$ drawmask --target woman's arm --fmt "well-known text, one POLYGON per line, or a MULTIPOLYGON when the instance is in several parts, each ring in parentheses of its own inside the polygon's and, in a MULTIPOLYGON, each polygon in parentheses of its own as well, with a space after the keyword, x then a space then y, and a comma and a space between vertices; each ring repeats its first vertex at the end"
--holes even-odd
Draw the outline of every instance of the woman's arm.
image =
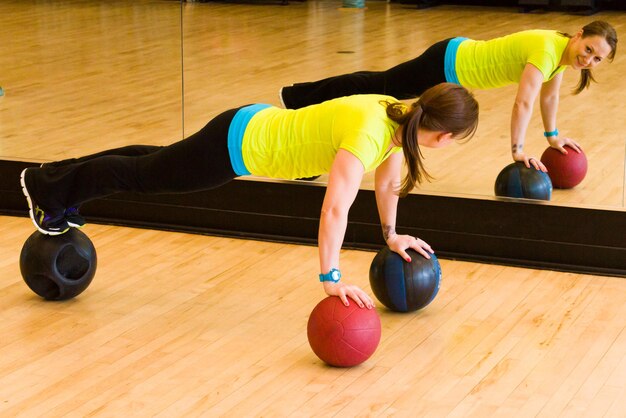
POLYGON ((546 172, 546 169, 539 159, 526 156, 523 149, 527 129, 533 109, 534 103, 541 89, 543 81, 543 75, 533 64, 526 64, 522 74, 513 108, 511 120, 511 147, 512 155, 514 160, 524 162, 528 168, 531 164, 536 168, 546 172))
MULTIPOLYGON (((349 210, 358 192, 364 171, 364 167, 358 158, 346 150, 340 149, 335 158, 331 170, 321 212, 318 239, 319 252, 321 273, 325 274, 334 268, 339 269, 340 252, 346 230, 349 210)), ((348 296, 352 299, 361 307, 373 308, 373 301, 364 291, 357 286, 348 284, 342 280, 336 283, 325 281, 323 284, 325 292, 329 295, 339 296, 345 305, 349 305, 348 296)))
POLYGON ((433 252, 430 246, 422 240, 408 235, 398 235, 395 230, 396 224, 397 208, 399 197, 397 193, 400 187, 403 157, 402 153, 394 153, 377 168, 375 174, 375 192, 377 205, 383 231, 383 236, 388 246, 394 251, 401 255, 407 262, 411 261, 410 256, 406 253, 406 249, 412 248, 421 254, 426 258, 430 258, 429 253, 433 252))
MULTIPOLYGON (((542 119, 545 132, 551 132, 557 130, 557 126, 556 119, 559 102, 559 93, 563 75, 563 71, 549 81, 543 84, 540 93, 540 106, 542 119)), ((582 152, 578 143, 571 139, 566 137, 560 137, 558 134, 546 137, 551 147, 558 149, 563 153, 567 155, 567 151, 564 147, 566 144, 578 152, 582 152)))

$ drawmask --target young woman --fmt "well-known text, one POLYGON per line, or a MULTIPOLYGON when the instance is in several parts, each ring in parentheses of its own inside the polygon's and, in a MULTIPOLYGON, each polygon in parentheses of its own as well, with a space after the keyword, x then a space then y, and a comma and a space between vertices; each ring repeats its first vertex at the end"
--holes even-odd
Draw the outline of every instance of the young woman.
POLYGON ((601 21, 594 21, 581 29, 574 35, 548 30, 528 30, 485 41, 456 38, 441 41, 431 46, 418 57, 381 72, 363 71, 329 78, 314 82, 294 84, 281 89, 280 96, 285 107, 294 109, 342 96, 354 94, 387 94, 401 100, 417 97, 428 88, 444 81, 456 83, 469 88, 486 89, 519 83, 512 111, 510 132, 512 157, 516 161, 523 161, 529 168, 531 163, 535 168, 547 171, 539 159, 525 155, 523 148, 527 129, 536 97, 540 97, 541 114, 545 131, 544 135, 551 146, 567 154, 564 146, 568 145, 580 153, 580 147, 574 140, 559 135, 556 120, 560 87, 564 70, 569 67, 582 73, 574 93, 578 94, 594 80, 591 69, 605 60, 611 61, 616 54, 617 36, 611 24, 601 21))
POLYGON ((30 209, 30 216, 38 230, 45 234, 55 235, 64 233, 72 226, 82 226, 84 222, 76 210, 84 202, 118 192, 161 193, 183 193, 215 188, 245 174, 287 179, 330 173, 321 212, 318 241, 321 274, 320 279, 327 294, 339 296, 346 305, 351 297, 359 306, 373 308, 373 302, 362 289, 339 280, 339 256, 346 229, 349 209, 356 196, 364 173, 375 169, 375 193, 384 236, 389 247, 408 260, 406 249, 412 248, 428 258, 433 249, 417 237, 396 234, 395 227, 398 196, 406 196, 426 175, 418 147, 443 147, 458 139, 470 137, 477 127, 478 103, 464 87, 449 83, 442 83, 424 92, 416 102, 408 106, 389 96, 362 95, 340 98, 298 110, 288 110, 257 104, 229 110, 217 116, 198 132, 183 140, 165 147, 136 145, 102 152, 93 155, 25 169, 21 175, 21 184, 30 209), (407 173, 400 184, 402 161, 407 165, 407 173))

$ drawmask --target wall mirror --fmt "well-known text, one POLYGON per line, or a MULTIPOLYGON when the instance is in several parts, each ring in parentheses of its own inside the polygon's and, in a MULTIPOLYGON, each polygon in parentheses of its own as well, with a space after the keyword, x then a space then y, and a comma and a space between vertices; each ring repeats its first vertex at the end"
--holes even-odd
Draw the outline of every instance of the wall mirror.
MULTIPOLYGON (((341 9, 338 2, 320 1, 292 2, 282 6, 280 1, 223 3, 183 2, 177 0, 105 1, 58 1, 1 2, 0 11, 7 17, 0 28, 3 53, 0 57, 0 85, 5 90, 0 100, 0 157, 5 160, 44 161, 61 159, 135 143, 168 144, 200 129, 209 119, 224 110, 257 101, 279 106, 278 89, 284 85, 362 69, 384 69, 415 56, 435 41, 457 35, 483 39, 529 28, 553 28, 571 33, 595 18, 610 21, 621 35, 625 33, 626 15, 622 12, 601 12, 589 17, 554 12, 523 14, 512 8, 480 8, 447 5, 417 11, 414 6, 374 1, 368 2, 367 9, 341 9)), ((626 138, 624 133, 624 106, 620 96, 626 60, 620 49, 614 62, 601 65, 595 73, 599 82, 577 97, 569 93, 579 74, 567 70, 561 93, 558 129, 582 142, 589 160, 589 171, 584 182, 573 190, 554 191, 553 202, 560 205, 621 209, 625 206, 624 187, 626 138)), ((439 150, 425 150, 427 167, 436 180, 423 185, 417 193, 450 194, 478 198, 493 196, 493 182, 500 169, 510 162, 508 127, 515 87, 475 92, 481 104, 480 130, 470 142, 439 150)), ((530 153, 539 157, 545 147, 539 113, 535 108, 526 143, 530 153)), ((364 178, 363 188, 371 188, 371 178, 364 178)))
MULTIPOLYGON (((185 99, 185 135, 197 131, 214 115, 226 109, 257 102, 279 105, 278 91, 281 86, 364 69, 375 70, 385 69, 416 56, 434 42, 453 36, 487 39, 517 31, 534 28, 554 29, 572 33, 594 19, 607 20, 615 26, 619 34, 623 32, 626 17, 623 12, 605 12, 586 17, 557 12, 524 14, 513 8, 481 8, 478 14, 475 7, 445 6, 416 10, 414 6, 371 1, 366 9, 340 9, 340 2, 293 2, 284 7, 279 1, 261 3, 185 3, 183 7, 183 24, 185 99)), ((558 122, 561 132, 579 141, 585 149, 589 162, 589 171, 584 181, 572 190, 554 190, 552 201, 557 204, 620 208, 624 206, 624 164, 626 141, 623 102, 616 93, 623 83, 621 75, 626 69, 626 58, 619 50, 613 63, 600 65, 595 73, 598 82, 577 97, 570 93, 578 80, 579 72, 570 69, 566 72, 562 87, 558 122)), ((423 185, 415 192, 486 197, 493 196, 494 181, 501 169, 511 162, 509 124, 516 85, 503 88, 475 92, 481 106, 480 126, 476 136, 467 143, 436 150, 423 149, 427 167, 436 180, 423 185)), ((528 154, 540 157, 547 145, 537 104, 528 131, 526 146, 528 154)), ((366 175, 362 188, 372 188, 372 178, 366 175)))

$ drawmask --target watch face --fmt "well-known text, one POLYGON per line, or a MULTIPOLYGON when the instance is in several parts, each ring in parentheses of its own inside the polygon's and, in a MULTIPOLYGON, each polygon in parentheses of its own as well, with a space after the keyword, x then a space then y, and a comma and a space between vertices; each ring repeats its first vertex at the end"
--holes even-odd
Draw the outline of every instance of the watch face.
POLYGON ((331 277, 334 282, 336 282, 340 280, 340 275, 339 271, 336 271, 336 270, 332 272, 331 277))

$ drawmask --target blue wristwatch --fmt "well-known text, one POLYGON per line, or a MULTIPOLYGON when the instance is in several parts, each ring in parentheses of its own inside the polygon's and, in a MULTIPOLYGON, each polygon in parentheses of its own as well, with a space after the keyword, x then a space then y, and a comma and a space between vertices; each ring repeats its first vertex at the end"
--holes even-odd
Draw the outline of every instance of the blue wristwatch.
POLYGON ((332 268, 328 273, 324 274, 320 274, 319 277, 320 282, 331 282, 336 283, 340 281, 341 277, 341 273, 338 269, 334 268, 332 268))

